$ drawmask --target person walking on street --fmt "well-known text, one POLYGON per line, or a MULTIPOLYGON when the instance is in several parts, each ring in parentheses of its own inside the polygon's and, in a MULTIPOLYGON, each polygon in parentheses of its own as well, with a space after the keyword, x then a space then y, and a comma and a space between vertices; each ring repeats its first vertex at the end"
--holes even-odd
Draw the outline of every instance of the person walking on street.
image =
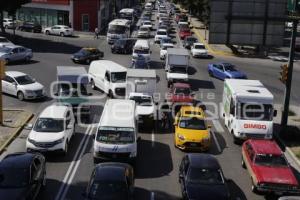
POLYGON ((96 26, 95 30, 95 34, 94 38, 97 39, 99 38, 99 30, 96 26))

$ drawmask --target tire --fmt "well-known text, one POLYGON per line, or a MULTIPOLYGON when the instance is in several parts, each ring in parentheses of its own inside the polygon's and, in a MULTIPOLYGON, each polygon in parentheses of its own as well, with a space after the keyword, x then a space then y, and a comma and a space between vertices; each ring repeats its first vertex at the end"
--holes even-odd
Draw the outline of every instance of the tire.
POLYGON ((94 90, 96 90, 96 88, 94 80, 92 78, 91 83, 91 88, 94 90))
POLYGON ((63 155, 66 156, 68 152, 68 145, 69 147, 68 141, 66 141, 65 146, 65 148, 63 152, 63 155))
POLYGON ((10 60, 6 58, 5 61, 7 65, 10 61, 10 60))
POLYGON ((90 58, 89 60, 88 58, 86 61, 87 64, 90 64, 91 62, 90 58))
POLYGON ((258 192, 257 188, 254 184, 252 177, 251 179, 251 188, 252 192, 257 194, 258 192))
POLYGON ((48 29, 45 33, 46 35, 50 35, 50 31, 49 33, 48 29))
POLYGON ((60 35, 62 37, 64 37, 65 36, 63 32, 61 32, 60 35))
POLYGON ((113 94, 111 90, 109 90, 108 95, 108 97, 112 99, 113 98, 113 94))
POLYGON ((241 165, 245 170, 246 168, 246 166, 242 155, 241 161, 241 165))
POLYGON ((24 93, 21 91, 20 90, 17 94, 17 98, 21 101, 25 100, 24 99, 24 93))
POLYGON ((28 62, 30 62, 31 59, 28 55, 26 58, 25 56, 25 61, 28 62))
POLYGON ((210 71, 208 72, 210 77, 214 77, 213 73, 214 72, 210 71))

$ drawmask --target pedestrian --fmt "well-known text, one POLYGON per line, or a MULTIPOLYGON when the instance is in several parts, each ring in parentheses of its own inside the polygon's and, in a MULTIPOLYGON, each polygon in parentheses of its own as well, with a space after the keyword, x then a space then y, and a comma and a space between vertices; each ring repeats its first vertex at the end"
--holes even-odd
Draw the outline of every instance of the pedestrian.
POLYGON ((99 38, 99 30, 96 26, 95 30, 95 34, 94 38, 97 39, 99 38))

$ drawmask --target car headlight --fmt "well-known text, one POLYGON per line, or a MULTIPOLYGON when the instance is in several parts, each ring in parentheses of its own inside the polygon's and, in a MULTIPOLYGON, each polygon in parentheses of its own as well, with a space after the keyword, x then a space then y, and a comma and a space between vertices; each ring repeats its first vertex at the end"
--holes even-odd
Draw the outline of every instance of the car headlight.
POLYGON ((37 143, 33 140, 29 138, 28 137, 28 142, 32 143, 30 144, 34 144, 37 143))
POLYGON ((136 157, 137 153, 138 152, 134 151, 130 153, 129 157, 132 158, 136 157))
POLYGON ((247 135, 243 132, 238 132, 238 134, 242 137, 246 136, 247 135))
POLYGON ((178 138, 181 140, 185 140, 185 137, 183 135, 179 134, 178 133, 178 138))
POLYGON ((58 144, 63 143, 65 138, 63 136, 62 138, 53 142, 53 143, 58 144))

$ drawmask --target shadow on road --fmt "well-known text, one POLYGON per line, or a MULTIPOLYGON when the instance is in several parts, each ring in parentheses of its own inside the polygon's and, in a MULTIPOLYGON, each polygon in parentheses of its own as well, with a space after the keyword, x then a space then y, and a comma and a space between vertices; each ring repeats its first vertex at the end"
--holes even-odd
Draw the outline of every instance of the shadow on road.
POLYGON ((189 79, 189 82, 192 87, 193 92, 194 91, 198 91, 200 89, 215 89, 215 86, 213 82, 212 81, 204 80, 193 79, 189 79))
POLYGON ((228 186, 230 191, 231 197, 232 200, 247 200, 247 199, 243 191, 242 190, 233 180, 229 179, 228 181, 227 179, 228 186))
POLYGON ((136 170, 136 178, 142 179, 149 178, 155 178, 165 176, 169 174, 173 169, 172 158, 170 148, 168 145, 155 141, 154 142, 146 140, 141 140, 138 144, 138 149, 139 155, 137 159, 136 170))

